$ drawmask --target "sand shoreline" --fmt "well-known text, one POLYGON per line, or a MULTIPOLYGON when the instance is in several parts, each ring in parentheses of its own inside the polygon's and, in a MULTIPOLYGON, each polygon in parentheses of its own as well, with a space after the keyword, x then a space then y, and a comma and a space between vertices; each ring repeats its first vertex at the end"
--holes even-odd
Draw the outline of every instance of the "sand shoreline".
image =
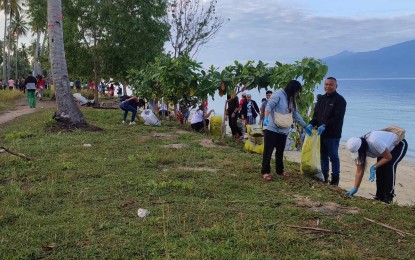
MULTIPOLYGON (((404 158, 398 165, 397 170, 397 174, 395 188, 396 197, 393 200, 400 205, 415 205, 415 198, 413 194, 415 187, 415 163, 404 158)), ((354 162, 350 157, 350 155, 343 143, 339 149, 340 165, 341 163, 340 182, 339 186, 344 189, 348 190, 353 187, 356 168, 354 162)), ((359 196, 371 199, 373 198, 376 191, 376 184, 369 182, 368 178, 369 176, 368 172, 370 168, 367 168, 358 192, 355 196, 359 196)), ((285 151, 284 154, 285 158, 290 161, 300 162, 301 158, 301 151, 285 151)), ((370 158, 369 159, 368 165, 372 165, 376 159, 370 158)))

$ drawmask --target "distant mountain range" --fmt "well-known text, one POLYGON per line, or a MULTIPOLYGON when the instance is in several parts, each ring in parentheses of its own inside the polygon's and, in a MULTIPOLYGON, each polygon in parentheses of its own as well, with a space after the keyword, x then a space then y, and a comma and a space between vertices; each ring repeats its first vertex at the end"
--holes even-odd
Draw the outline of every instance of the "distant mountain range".
POLYGON ((344 51, 336 55, 322 59, 329 68, 328 76, 333 76, 337 78, 415 78, 415 40, 405 42, 382 48, 378 50, 366 52, 356 52, 344 51))

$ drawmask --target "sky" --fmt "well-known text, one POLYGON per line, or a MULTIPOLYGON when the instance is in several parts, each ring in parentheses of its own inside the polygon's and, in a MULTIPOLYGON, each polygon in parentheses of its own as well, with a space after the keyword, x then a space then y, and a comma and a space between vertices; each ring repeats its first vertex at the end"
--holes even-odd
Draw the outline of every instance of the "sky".
POLYGON ((304 57, 323 58, 337 54, 345 50, 356 52, 364 52, 378 49, 402 42, 415 39, 415 0, 218 0, 217 7, 217 13, 229 20, 211 41, 206 44, 195 57, 206 68, 212 65, 222 68, 227 65, 233 64, 234 59, 243 62, 250 60, 261 60, 272 65, 277 61, 285 63, 291 63, 304 57))
MULTIPOLYGON (((248 60, 261 60, 272 65, 277 61, 285 63, 291 63, 304 57, 324 58, 341 52, 345 50, 356 52, 370 51, 402 42, 415 39, 415 0, 218 0, 216 11, 219 15, 229 20, 219 31, 214 39, 206 44, 194 58, 203 63, 203 67, 208 68, 211 64, 221 68, 232 63, 236 60, 244 63, 248 60)), ((4 16, 0 12, 0 35, 3 35, 3 26, 4 16)), ((30 42, 28 37, 19 42, 30 42)), ((210 0, 201 0, 205 2, 210 0)))

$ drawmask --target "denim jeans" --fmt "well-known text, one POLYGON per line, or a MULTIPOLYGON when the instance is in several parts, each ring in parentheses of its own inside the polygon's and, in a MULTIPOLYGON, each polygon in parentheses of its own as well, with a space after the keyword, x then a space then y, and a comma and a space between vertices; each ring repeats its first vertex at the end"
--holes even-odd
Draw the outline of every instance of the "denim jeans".
POLYGON ((329 161, 331 162, 332 168, 332 177, 339 179, 340 169, 340 162, 338 152, 340 139, 334 138, 321 138, 320 141, 320 149, 321 163, 322 173, 326 175, 328 175, 329 171, 329 161))
POLYGON ((122 110, 124 110, 123 119, 123 121, 126 121, 126 118, 129 111, 133 112, 132 113, 131 120, 130 122, 133 122, 135 119, 137 111, 137 109, 129 104, 128 102, 121 102, 120 105, 119 105, 122 110))

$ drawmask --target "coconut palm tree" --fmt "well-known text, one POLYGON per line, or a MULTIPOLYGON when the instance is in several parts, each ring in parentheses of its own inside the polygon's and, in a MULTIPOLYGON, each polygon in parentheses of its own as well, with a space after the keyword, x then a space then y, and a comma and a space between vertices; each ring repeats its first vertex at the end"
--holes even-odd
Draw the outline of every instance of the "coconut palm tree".
MULTIPOLYGON (((11 18, 13 16, 21 12, 22 10, 21 3, 20 5, 21 0, 4 0, 0 2, 0 9, 4 11, 5 19, 4 24, 4 28, 8 28, 7 26, 8 16, 11 18)), ((10 33, 8 35, 6 29, 4 31, 3 44, 4 42, 3 49, 3 77, 4 79, 8 77, 8 75, 7 75, 10 71, 9 66, 10 68, 10 65, 8 61, 10 60, 10 38, 11 40, 10 33), (6 55, 6 39, 8 39, 8 55, 6 55), (9 37, 6 36, 9 35, 9 37)))
POLYGON ((19 13, 15 15, 11 21, 10 26, 10 32, 14 35, 16 40, 16 44, 15 59, 16 59, 15 64, 15 76, 16 80, 18 77, 18 65, 17 67, 18 61, 18 50, 17 52, 18 45, 18 41, 20 36, 26 36, 29 29, 28 27, 28 23, 26 22, 26 18, 23 14, 19 13))
POLYGON ((47 23, 47 16, 45 16, 45 11, 47 7, 47 0, 29 0, 28 5, 30 12, 29 14, 30 18, 30 24, 33 34, 36 34, 36 47, 34 48, 33 57, 34 57, 32 70, 33 69, 35 75, 42 74, 42 69, 39 61, 40 45, 40 39, 42 34, 46 33, 47 23))
POLYGON ((57 104, 57 110, 54 116, 55 120, 67 126, 79 128, 87 125, 82 113, 76 104, 72 95, 72 92, 69 83, 69 78, 67 66, 64 49, 63 34, 63 21, 61 0, 48 0, 47 11, 48 9, 48 19, 50 55, 50 61, 52 68, 52 76, 55 87, 57 104))

